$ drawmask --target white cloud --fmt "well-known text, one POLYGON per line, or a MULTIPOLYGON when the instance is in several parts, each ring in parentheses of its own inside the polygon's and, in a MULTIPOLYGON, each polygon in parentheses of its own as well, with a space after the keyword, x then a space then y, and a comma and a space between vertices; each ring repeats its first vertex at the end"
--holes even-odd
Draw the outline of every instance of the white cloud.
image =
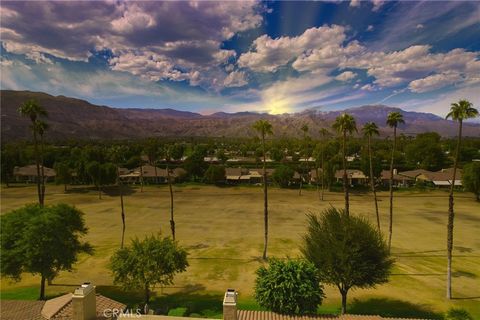
POLYGON ((81 1, 17 2, 2 3, 1 20, 2 43, 7 52, 26 55, 28 59, 40 63, 49 63, 45 53, 59 58, 77 61, 87 61, 94 50, 111 50, 115 57, 109 62, 113 69, 132 73, 154 81, 158 79, 181 80, 188 79, 192 85, 199 84, 208 88, 219 88, 227 75, 222 68, 235 55, 234 51, 221 49, 221 43, 237 33, 259 26, 262 21, 262 6, 255 1, 221 2, 206 1, 172 2, 147 1, 137 2, 109 1, 81 1))
POLYGON ((365 84, 367 85, 363 85, 360 89, 366 91, 377 91, 378 89, 379 88, 374 85, 370 84, 365 84))
POLYGON ((370 32, 374 30, 374 26, 372 25, 368 25, 367 29, 365 30, 368 32, 370 32))
MULTIPOLYGON (((252 46, 252 50, 241 55, 238 61, 239 66, 259 72, 272 72, 294 59, 298 59, 294 62, 299 65, 299 70, 305 68, 301 62, 296 62, 300 59, 306 59, 308 56, 299 57, 302 53, 309 52, 323 58, 323 61, 334 58, 333 55, 340 45, 345 39, 344 28, 340 26, 334 25, 332 27, 324 26, 316 28, 310 28, 304 31, 304 33, 296 37, 282 37, 273 39, 266 35, 261 36, 255 40, 252 46)), ((330 61, 326 61, 326 65, 334 63, 334 59, 330 61)))
POLYGON ((245 73, 240 71, 233 71, 226 77, 224 81, 224 85, 227 87, 241 87, 247 85, 248 83, 246 79, 245 73))
POLYGON ((350 7, 360 7, 361 1, 359 0, 351 0, 350 3, 350 7))
POLYGON ((335 79, 341 81, 348 81, 353 79, 358 75, 355 73, 350 71, 346 71, 336 76, 335 79))
POLYGON ((415 80, 411 82, 408 87, 412 92, 421 93, 430 91, 438 89, 446 86, 463 80, 463 77, 457 73, 451 72, 449 73, 444 73, 432 75, 424 78, 415 80))

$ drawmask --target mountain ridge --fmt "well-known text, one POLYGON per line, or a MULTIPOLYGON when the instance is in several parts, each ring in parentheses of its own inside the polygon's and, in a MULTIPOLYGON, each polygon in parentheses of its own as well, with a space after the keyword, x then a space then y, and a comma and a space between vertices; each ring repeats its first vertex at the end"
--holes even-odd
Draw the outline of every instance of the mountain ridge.
MULTIPOLYGON (((36 99, 49 113, 48 123, 51 126, 45 138, 52 140, 62 140, 74 138, 87 139, 120 139, 175 136, 206 136, 249 137, 254 135, 251 124, 262 117, 271 121, 277 136, 301 136, 301 125, 308 124, 312 136, 316 137, 320 128, 330 127, 337 116, 346 111, 356 118, 358 129, 366 122, 373 121, 379 126, 381 135, 385 136, 391 134, 391 130, 385 123, 386 115, 392 111, 402 112, 406 123, 399 126, 399 132, 414 135, 422 132, 435 131, 444 136, 454 136, 457 131, 457 125, 434 114, 408 111, 383 105, 367 105, 343 110, 327 111, 317 108, 305 110, 297 113, 276 115, 251 112, 240 112, 236 113, 218 112, 208 115, 168 108, 159 109, 123 108, 95 105, 85 100, 61 96, 55 96, 42 92, 4 90, 0 92, 1 104, 1 135, 2 141, 12 141, 31 138, 29 120, 19 115, 17 109, 27 99, 36 99)), ((480 124, 464 123, 465 136, 480 136, 480 124)))

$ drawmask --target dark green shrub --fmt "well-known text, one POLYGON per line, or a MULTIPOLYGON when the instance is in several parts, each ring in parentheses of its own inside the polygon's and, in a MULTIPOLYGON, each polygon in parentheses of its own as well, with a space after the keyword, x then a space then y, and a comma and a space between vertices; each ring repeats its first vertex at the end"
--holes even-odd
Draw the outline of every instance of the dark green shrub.
POLYGON ((471 320, 475 319, 465 310, 460 308, 450 308, 446 314, 445 316, 445 320, 471 320))
POLYGON ((257 276, 255 284, 255 299, 261 306, 278 313, 287 314, 311 314, 316 312, 317 308, 321 303, 324 296, 323 291, 323 286, 321 285, 317 270, 313 264, 305 260, 290 260, 284 261, 271 259, 268 266, 261 266, 257 271, 257 276))

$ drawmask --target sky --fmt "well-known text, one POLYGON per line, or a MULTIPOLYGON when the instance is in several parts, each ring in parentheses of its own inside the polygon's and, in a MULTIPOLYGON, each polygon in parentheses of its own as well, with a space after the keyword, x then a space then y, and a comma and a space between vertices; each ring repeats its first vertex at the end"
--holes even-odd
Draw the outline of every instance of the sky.
POLYGON ((371 104, 380 104, 444 116, 452 103, 464 97, 480 107, 480 3, 476 1, 351 1, 281 2, 231 1, 2 1, 0 13, 1 89, 41 91, 54 95, 62 95, 84 99, 92 103, 117 107, 156 108, 170 108, 201 113, 255 111, 275 114, 300 112, 306 109, 337 110, 371 104))

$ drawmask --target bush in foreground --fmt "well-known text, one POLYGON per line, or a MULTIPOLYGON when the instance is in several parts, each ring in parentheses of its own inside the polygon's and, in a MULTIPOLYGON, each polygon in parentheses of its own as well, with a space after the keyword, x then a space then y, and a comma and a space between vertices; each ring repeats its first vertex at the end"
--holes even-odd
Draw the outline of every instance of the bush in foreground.
POLYGON ((257 271, 257 276, 255 284, 255 299, 261 306, 278 313, 287 314, 309 314, 316 313, 317 308, 321 303, 324 296, 317 269, 311 262, 303 260, 290 260, 284 261, 271 259, 268 266, 261 266, 257 271))
POLYGON ((445 320, 473 320, 473 318, 466 310, 458 308, 453 308, 449 309, 445 316, 445 320))

